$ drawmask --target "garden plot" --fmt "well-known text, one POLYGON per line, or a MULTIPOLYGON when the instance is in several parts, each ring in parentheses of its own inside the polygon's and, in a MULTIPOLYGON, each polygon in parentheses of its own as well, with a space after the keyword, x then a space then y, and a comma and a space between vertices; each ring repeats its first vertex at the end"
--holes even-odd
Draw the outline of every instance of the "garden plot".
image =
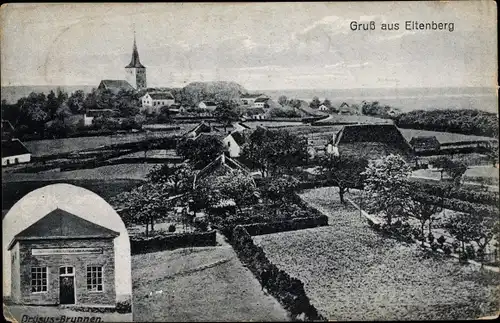
POLYGON ((469 319, 496 314, 499 305, 498 284, 500 280, 498 273, 479 271, 476 267, 461 265, 440 255, 424 251, 414 244, 408 245, 386 237, 372 230, 354 207, 339 204, 336 188, 323 188, 306 191, 301 197, 325 212, 329 217, 330 226, 254 237, 256 243, 262 247, 272 262, 305 283, 305 289, 312 302, 329 320, 398 320, 441 319, 469 319))

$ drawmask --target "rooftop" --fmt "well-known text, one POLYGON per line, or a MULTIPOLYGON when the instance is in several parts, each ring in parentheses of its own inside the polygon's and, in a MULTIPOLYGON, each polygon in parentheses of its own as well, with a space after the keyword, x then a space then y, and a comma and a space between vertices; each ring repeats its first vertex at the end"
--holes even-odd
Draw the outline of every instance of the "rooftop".
POLYGON ((2 158, 16 156, 24 154, 29 154, 30 152, 24 144, 18 139, 13 139, 11 140, 2 140, 1 147, 1 156, 2 158))
POLYGON ((148 93, 154 101, 155 100, 174 100, 174 99, 173 95, 169 92, 161 92, 157 93, 148 93))
POLYGON ((134 88, 125 80, 102 80, 99 85, 100 88, 102 84, 102 86, 106 89, 115 90, 122 90, 120 89, 129 90, 134 90, 134 88))
POLYGON ((29 240, 66 239, 78 239, 101 238, 113 238, 118 237, 119 233, 101 226, 58 208, 57 208, 45 216, 15 236, 9 245, 9 250, 13 247, 16 241, 29 240))

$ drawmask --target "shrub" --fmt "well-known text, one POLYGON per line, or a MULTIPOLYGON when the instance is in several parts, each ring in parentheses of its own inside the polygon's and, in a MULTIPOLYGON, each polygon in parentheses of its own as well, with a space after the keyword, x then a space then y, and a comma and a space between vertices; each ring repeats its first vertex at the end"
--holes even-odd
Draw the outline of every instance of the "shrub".
POLYGON ((215 230, 208 232, 200 232, 176 234, 162 234, 159 232, 154 236, 144 237, 146 236, 136 236, 130 237, 131 251, 131 255, 166 250, 170 250, 178 248, 202 246, 216 246, 216 234, 215 230))
POLYGON ((450 246, 446 245, 442 247, 443 251, 446 255, 450 255, 452 252, 452 250, 450 246))
POLYGON ((442 247, 444 243, 445 243, 446 239, 442 234, 437 240, 438 244, 439 243, 442 247))
POLYGON ((471 245, 467 245, 465 249, 465 254, 467 259, 475 259, 476 257, 476 253, 475 248, 471 245))
POLYGON ((433 251, 437 251, 438 247, 439 249, 439 244, 435 242, 432 242, 431 244, 431 248, 433 251))
POLYGON ((170 224, 172 225, 169 225, 168 230, 168 232, 172 232, 172 233, 176 231, 176 226, 174 224, 170 224))
POLYGON ((208 227, 208 221, 205 219, 195 218, 193 222, 194 225, 196 229, 202 232, 203 232, 207 231, 208 227))

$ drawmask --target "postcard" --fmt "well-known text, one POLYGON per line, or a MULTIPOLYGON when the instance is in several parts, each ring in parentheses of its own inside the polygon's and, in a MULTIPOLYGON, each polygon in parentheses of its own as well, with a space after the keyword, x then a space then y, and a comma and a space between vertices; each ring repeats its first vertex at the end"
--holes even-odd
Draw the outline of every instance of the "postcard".
POLYGON ((493 1, 352 2, 130 3, 7 3, 0 7, 2 162, 3 307, 6 320, 23 323, 214 321, 326 321, 454 320, 498 317, 500 305, 498 105, 497 4, 493 1))

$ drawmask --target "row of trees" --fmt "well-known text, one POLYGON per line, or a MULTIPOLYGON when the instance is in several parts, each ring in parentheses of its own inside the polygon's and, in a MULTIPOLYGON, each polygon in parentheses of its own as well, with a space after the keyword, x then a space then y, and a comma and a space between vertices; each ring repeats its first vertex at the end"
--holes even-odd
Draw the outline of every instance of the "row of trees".
MULTIPOLYGON (((90 109, 111 109, 115 111, 112 116, 118 118, 126 118, 128 123, 137 122, 134 118, 139 112, 140 101, 139 103, 140 92, 122 90, 117 93, 107 90, 93 90, 89 93, 79 90, 69 94, 60 89, 55 91, 50 91, 48 95, 33 92, 26 97, 22 97, 14 104, 9 104, 3 99, 1 107, 3 119, 10 121, 17 131, 16 135, 21 138, 27 135, 32 136, 38 136, 42 138, 63 137, 82 129, 83 125, 74 123, 70 117, 76 115, 81 115, 90 109)), ((101 125, 109 127, 120 128, 121 124, 114 124, 110 118, 102 118, 101 125)))
MULTIPOLYGON (((364 178, 367 201, 366 205, 369 211, 381 215, 385 220, 385 227, 389 230, 393 229, 396 223, 400 229, 403 223, 408 227, 407 221, 410 217, 418 220, 420 224, 420 238, 423 244, 425 240, 425 229, 427 225, 429 242, 433 244, 432 224, 443 209, 443 203, 460 184, 459 177, 462 171, 452 166, 448 171, 455 176, 454 182, 449 184, 448 189, 442 190, 442 195, 438 203, 431 203, 422 197, 422 192, 415 190, 409 179, 411 168, 400 156, 391 155, 371 163, 362 174, 364 178)), ((499 219, 486 209, 470 213, 460 212, 455 212, 444 220, 443 226, 461 245, 461 256, 466 258, 466 251, 472 247, 467 243, 476 242, 478 248, 477 252, 479 256, 484 255, 486 247, 496 234, 500 234, 499 219)))

